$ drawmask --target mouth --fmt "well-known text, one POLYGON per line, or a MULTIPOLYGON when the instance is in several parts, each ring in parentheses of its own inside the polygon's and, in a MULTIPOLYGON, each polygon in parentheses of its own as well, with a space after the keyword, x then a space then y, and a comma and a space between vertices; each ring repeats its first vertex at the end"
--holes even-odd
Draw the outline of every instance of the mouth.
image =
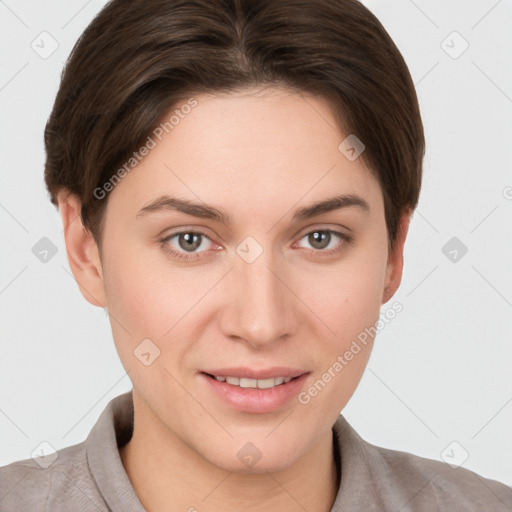
POLYGON ((293 403, 293 399, 297 397, 310 375, 309 371, 280 367, 263 370, 253 370, 246 368, 225 368, 198 372, 201 379, 206 385, 207 390, 231 408, 243 412, 261 414, 275 412, 293 403))
POLYGON ((204 372, 203 373, 207 376, 219 382, 224 382, 229 385, 242 388, 265 389, 269 389, 280 386, 300 377, 301 376, 289 377, 280 376, 278 377, 272 377, 263 379, 249 378, 245 377, 227 376, 215 375, 204 372))

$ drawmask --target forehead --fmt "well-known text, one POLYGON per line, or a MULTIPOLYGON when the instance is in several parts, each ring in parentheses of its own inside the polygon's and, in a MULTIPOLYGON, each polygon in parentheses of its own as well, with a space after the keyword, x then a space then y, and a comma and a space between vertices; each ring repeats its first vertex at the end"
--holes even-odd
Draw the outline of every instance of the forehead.
POLYGON ((252 89, 222 94, 202 94, 193 96, 193 107, 181 109, 179 103, 163 117, 160 130, 151 134, 152 146, 148 153, 121 181, 110 194, 108 209, 121 208, 132 215, 147 203, 165 194, 201 201, 243 213, 250 218, 269 210, 285 210, 295 204, 314 201, 338 193, 362 194, 369 203, 381 203, 381 193, 379 185, 360 157, 351 162, 338 147, 347 136, 340 131, 327 101, 322 98, 279 88, 262 89, 252 89))

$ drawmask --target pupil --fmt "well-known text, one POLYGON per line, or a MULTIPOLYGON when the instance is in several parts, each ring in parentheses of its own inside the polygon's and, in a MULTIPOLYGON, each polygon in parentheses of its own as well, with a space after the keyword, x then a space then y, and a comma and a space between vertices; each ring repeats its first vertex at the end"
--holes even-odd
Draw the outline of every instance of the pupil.
POLYGON ((322 248, 326 247, 325 240, 327 240, 327 246, 330 239, 330 233, 328 233, 324 231, 319 231, 312 233, 310 236, 310 244, 316 248, 322 248))
POLYGON ((186 233, 180 236, 180 246, 182 246, 182 248, 186 250, 191 249, 196 249, 200 244, 200 240, 199 242, 200 235, 198 234, 190 233, 186 233), (187 244, 184 248, 181 243, 183 239, 186 241, 187 244))

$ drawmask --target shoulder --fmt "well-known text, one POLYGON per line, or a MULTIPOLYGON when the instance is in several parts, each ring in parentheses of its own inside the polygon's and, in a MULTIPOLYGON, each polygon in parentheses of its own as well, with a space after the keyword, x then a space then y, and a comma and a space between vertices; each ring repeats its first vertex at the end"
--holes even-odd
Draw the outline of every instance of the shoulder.
POLYGON ((68 510, 70 504, 74 506, 79 505, 79 510, 90 511, 105 510, 102 506, 103 502, 88 468, 85 442, 61 449, 56 452, 45 456, 20 460, 0 467, 0 512, 6 512, 24 510, 35 512, 68 510))
POLYGON ((333 427, 339 444, 339 454, 341 462, 341 491, 340 506, 353 498, 354 504, 363 501, 367 510, 413 512, 429 512, 433 510, 440 512, 510 512, 512 508, 512 488, 500 482, 485 478, 472 471, 462 467, 455 467, 447 463, 418 456, 411 453, 379 447, 364 440, 350 425, 341 414, 333 427))
POLYGON ((426 507, 435 505, 439 511, 453 511, 458 510, 481 512, 486 511, 503 512, 512 510, 512 488, 502 483, 483 477, 472 471, 462 467, 455 467, 443 462, 422 457, 409 453, 379 447, 363 441, 365 450, 372 472, 378 476, 381 495, 385 498, 392 496, 396 500, 396 496, 402 496, 407 505, 404 510, 428 510, 426 507))

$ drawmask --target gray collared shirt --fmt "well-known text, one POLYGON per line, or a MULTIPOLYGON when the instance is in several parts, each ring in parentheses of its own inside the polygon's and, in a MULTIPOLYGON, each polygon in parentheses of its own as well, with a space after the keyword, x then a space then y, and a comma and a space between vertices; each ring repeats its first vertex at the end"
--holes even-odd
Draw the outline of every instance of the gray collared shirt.
MULTIPOLYGON (((341 466, 340 486, 331 512, 384 512, 457 512, 461 511, 484 512, 512 512, 512 488, 502 483, 484 478, 464 468, 454 468, 443 462, 427 459, 407 453, 374 446, 361 438, 340 414, 333 427, 335 446, 341 466)), ((50 459, 40 458, 41 464, 33 459, 18 461, 0 468, 0 512, 62 512, 66 511, 95 512, 111 511, 128 512, 145 512, 124 469, 118 448, 130 440, 133 428, 133 404, 131 391, 116 397, 109 402, 84 442, 59 450, 56 459, 44 469, 50 459)))

